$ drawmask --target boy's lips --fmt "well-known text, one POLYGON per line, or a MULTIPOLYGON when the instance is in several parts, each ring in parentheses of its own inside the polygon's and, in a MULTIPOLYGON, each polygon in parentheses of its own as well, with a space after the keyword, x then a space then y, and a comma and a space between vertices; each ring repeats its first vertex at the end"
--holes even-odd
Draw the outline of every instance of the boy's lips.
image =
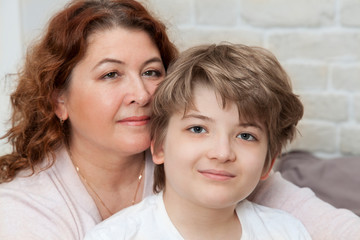
POLYGON ((226 171, 220 170, 208 169, 206 170, 198 170, 199 174, 200 173, 204 176, 213 180, 222 181, 228 180, 234 178, 235 176, 235 175, 226 171))
POLYGON ((122 119, 118 121, 120 123, 125 125, 136 126, 140 126, 148 124, 148 123, 150 120, 150 116, 143 115, 145 116, 133 116, 122 119))

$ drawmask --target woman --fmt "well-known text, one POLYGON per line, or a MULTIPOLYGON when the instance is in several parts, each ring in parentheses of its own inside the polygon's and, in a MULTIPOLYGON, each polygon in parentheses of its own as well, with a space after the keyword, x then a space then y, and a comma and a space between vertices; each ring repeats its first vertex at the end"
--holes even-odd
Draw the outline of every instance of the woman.
MULTIPOLYGON (((150 144, 148 126, 151 97, 158 83, 163 80, 170 61, 176 57, 177 50, 167 37, 164 25, 152 16, 137 2, 130 0, 82 0, 72 2, 52 18, 44 35, 28 52, 24 67, 20 73, 18 86, 11 98, 13 108, 12 127, 5 136, 13 146, 13 152, 0 158, 1 179, 0 194, 0 239, 82 239, 85 232, 114 213, 137 202, 151 193, 153 172, 151 157, 147 150, 150 144)), ((311 191, 298 189, 275 174, 263 183, 252 198, 260 204, 284 209, 301 219, 315 239, 323 237, 352 236, 358 231, 356 227, 360 220, 346 210, 337 210, 315 198, 311 191), (337 226, 336 233, 324 228, 337 226)))

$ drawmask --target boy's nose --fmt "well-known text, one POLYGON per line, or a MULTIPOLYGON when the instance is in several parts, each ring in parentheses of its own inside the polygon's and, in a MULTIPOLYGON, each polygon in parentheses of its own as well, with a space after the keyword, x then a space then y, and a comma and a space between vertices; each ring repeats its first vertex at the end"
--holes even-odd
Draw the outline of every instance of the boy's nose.
POLYGON ((208 158, 211 159, 217 160, 223 162, 231 161, 235 161, 236 160, 236 156, 231 144, 231 141, 226 137, 218 137, 214 139, 213 143, 208 152, 208 158))

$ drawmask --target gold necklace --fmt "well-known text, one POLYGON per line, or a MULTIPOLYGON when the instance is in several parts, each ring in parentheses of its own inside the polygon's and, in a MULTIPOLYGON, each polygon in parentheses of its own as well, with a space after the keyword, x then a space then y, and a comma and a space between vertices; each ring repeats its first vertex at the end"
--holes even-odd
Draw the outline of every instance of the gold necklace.
MULTIPOLYGON (((76 171, 81 178, 82 178, 84 182, 90 189, 95 195, 97 199, 101 204, 108 212, 110 215, 110 216, 114 214, 106 205, 100 197, 95 190, 83 175, 81 174, 80 169, 74 162, 71 155, 70 151, 68 151, 70 159, 75 167, 76 171)), ((133 200, 132 201, 132 205, 134 205, 135 204, 138 191, 143 177, 143 173, 145 166, 145 160, 144 163, 141 169, 141 171, 138 177, 138 181, 136 189, 133 200)))

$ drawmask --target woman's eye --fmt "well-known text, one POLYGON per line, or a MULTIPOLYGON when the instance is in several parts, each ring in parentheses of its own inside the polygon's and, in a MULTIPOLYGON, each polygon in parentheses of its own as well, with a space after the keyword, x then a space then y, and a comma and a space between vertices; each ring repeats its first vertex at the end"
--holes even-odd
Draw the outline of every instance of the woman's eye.
POLYGON ((204 133, 207 131, 202 127, 198 126, 194 126, 194 127, 189 128, 190 131, 194 133, 204 133))
POLYGON ((117 77, 120 75, 116 72, 110 72, 106 74, 101 78, 108 79, 112 79, 117 77))
POLYGON ((242 133, 237 136, 237 137, 247 141, 254 141, 256 140, 255 137, 248 133, 242 133))
POLYGON ((143 76, 154 77, 158 77, 162 76, 162 73, 160 71, 154 70, 150 70, 146 71, 142 74, 143 76))

